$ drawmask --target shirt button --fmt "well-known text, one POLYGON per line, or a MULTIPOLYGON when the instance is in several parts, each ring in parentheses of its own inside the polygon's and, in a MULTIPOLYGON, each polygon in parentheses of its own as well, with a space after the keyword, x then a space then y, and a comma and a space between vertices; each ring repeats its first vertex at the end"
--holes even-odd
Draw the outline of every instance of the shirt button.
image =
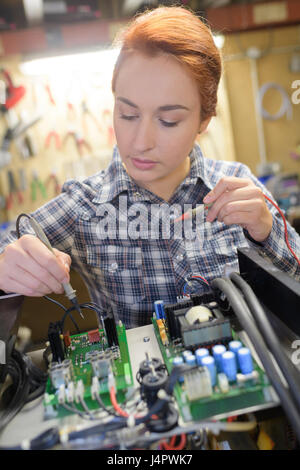
POLYGON ((109 271, 111 272, 115 272, 118 268, 118 263, 115 263, 115 262, 111 264, 110 267, 109 271))
POLYGON ((177 255, 176 256, 176 260, 178 261, 182 261, 184 257, 183 254, 179 254, 177 255))

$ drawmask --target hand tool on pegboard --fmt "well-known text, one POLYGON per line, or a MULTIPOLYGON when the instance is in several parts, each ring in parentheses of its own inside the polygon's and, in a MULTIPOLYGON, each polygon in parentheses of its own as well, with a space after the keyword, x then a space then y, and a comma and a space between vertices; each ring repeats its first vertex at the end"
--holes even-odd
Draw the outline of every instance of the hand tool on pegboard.
POLYGON ((25 95, 26 91, 25 87, 21 85, 19 86, 15 86, 12 80, 10 73, 4 68, 0 68, 0 75, 3 75, 6 90, 5 102, 1 102, 0 110, 4 113, 15 106, 25 95))
POLYGON ((53 182, 54 188, 54 192, 56 196, 60 194, 61 190, 61 186, 58 179, 56 172, 56 171, 53 170, 50 174, 46 181, 45 186, 47 190, 52 182, 53 182))
POLYGON ((7 174, 8 180, 8 195, 6 199, 6 208, 7 210, 11 210, 13 206, 14 198, 15 195, 17 200, 17 201, 20 206, 24 201, 24 198, 22 193, 18 187, 16 183, 14 175, 12 171, 13 170, 8 170, 7 174))
POLYGON ((34 203, 37 199, 37 194, 38 190, 44 199, 48 198, 47 197, 47 193, 46 188, 41 179, 40 179, 36 170, 33 170, 32 174, 31 187, 31 198, 34 203))
MULTIPOLYGON (((50 130, 46 136, 45 141, 45 146, 46 148, 50 147, 51 141, 54 140, 55 146, 57 150, 61 148, 61 140, 59 135, 55 128, 54 124, 56 123, 57 118, 56 114, 52 114, 54 113, 54 108, 52 108, 52 112, 50 118, 48 116, 48 121, 49 119, 51 123, 51 125, 50 130)), ((56 107, 56 102, 49 84, 48 83, 45 85, 45 89, 49 98, 49 99, 51 106, 56 107)))
POLYGON ((82 124, 82 125, 85 135, 89 134, 88 133, 87 117, 89 117, 92 122, 93 122, 100 133, 103 133, 104 131, 100 123, 96 117, 89 108, 85 99, 83 99, 81 103, 82 124))
MULTIPOLYGON (((13 127, 8 127, 5 132, 0 146, 0 168, 8 164, 11 160, 10 147, 12 141, 23 134, 31 127, 37 123, 41 118, 41 116, 37 116, 29 121, 23 123, 20 119, 13 127)), ((28 140, 29 143, 29 137, 28 140)))

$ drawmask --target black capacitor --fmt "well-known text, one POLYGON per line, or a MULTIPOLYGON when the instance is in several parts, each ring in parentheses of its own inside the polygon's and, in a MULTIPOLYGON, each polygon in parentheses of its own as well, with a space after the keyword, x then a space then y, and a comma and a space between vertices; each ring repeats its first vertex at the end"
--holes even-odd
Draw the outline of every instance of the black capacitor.
POLYGON ((60 334, 61 334, 60 330, 60 326, 59 322, 55 323, 50 322, 48 330, 48 339, 49 341, 52 354, 52 358, 54 362, 59 362, 63 361, 65 357, 63 344, 62 341, 60 334))
POLYGON ((157 398, 157 394, 160 389, 165 389, 168 377, 166 373, 162 371, 158 371, 153 373, 151 372, 145 375, 142 380, 142 392, 145 399, 147 403, 148 408, 152 407, 152 405, 156 402, 157 398))
POLYGON ((140 364, 139 369, 140 377, 143 378, 144 376, 152 371, 152 367, 156 371, 162 368, 163 365, 161 360, 157 358, 152 358, 150 359, 146 359, 142 362, 140 364))

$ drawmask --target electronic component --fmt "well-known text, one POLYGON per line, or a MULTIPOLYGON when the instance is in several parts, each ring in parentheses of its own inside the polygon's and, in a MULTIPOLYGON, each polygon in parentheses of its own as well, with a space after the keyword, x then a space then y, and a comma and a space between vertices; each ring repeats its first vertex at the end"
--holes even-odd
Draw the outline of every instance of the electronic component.
POLYGON ((195 348, 201 346, 207 346, 221 342, 227 342, 231 340, 232 336, 230 320, 226 318, 216 309, 216 305, 211 309, 204 305, 195 306, 193 302, 198 302, 202 300, 198 296, 186 301, 185 303, 181 302, 177 304, 167 304, 164 306, 169 334, 172 340, 181 338, 186 348, 195 348))
POLYGON ((243 347, 238 350, 238 351, 237 355, 239 368, 242 374, 251 374, 253 370, 253 363, 250 351, 247 347, 243 347))
POLYGON ((223 345, 216 345, 212 348, 212 352, 215 360, 216 366, 218 372, 222 372, 223 371, 222 356, 225 351, 226 351, 226 347, 223 345))
POLYGON ((165 388, 168 378, 167 374, 163 371, 157 371, 153 370, 153 371, 145 375, 142 380, 142 395, 145 399, 149 408, 154 404, 157 399, 157 395, 158 391, 165 388))
POLYGON ((64 349, 62 341, 60 327, 60 322, 52 323, 52 321, 49 325, 48 332, 48 338, 50 345, 52 356, 54 362, 60 362, 64 360, 65 356, 64 349))
POLYGON ((202 366, 207 368, 209 372, 212 386, 215 386, 216 382, 216 368, 215 361, 214 357, 210 356, 207 356, 202 358, 202 366))
POLYGON ((235 355, 232 351, 225 351, 222 355, 222 367, 223 371, 226 375, 228 378, 229 382, 236 381, 237 367, 235 355))
POLYGON ((209 372, 206 367, 197 367, 199 368, 194 368, 184 373, 184 382, 185 388, 188 398, 192 402, 202 398, 211 396, 213 391, 209 372))
POLYGON ((207 348, 200 348, 195 351, 196 361, 198 365, 202 365, 202 359, 210 354, 207 348))
POLYGON ((88 331, 88 339, 90 343, 95 343, 100 342, 100 338, 99 329, 96 329, 88 331))

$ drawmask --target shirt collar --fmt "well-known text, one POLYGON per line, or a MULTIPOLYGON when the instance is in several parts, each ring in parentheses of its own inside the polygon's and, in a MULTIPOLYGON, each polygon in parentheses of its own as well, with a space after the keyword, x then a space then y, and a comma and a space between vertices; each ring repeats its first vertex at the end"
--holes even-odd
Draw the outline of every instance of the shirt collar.
MULTIPOLYGON (((111 201, 123 192, 127 192, 129 199, 133 202, 139 202, 145 200, 151 200, 151 193, 139 187, 130 177, 123 166, 117 146, 115 146, 113 153, 112 161, 104 173, 101 183, 101 188, 93 199, 93 203, 99 204, 111 201)), ((205 185, 211 190, 215 186, 210 176, 207 165, 208 162, 203 155, 199 145, 196 143, 190 153, 191 165, 189 174, 181 184, 182 185, 196 184, 200 178, 205 185)))

